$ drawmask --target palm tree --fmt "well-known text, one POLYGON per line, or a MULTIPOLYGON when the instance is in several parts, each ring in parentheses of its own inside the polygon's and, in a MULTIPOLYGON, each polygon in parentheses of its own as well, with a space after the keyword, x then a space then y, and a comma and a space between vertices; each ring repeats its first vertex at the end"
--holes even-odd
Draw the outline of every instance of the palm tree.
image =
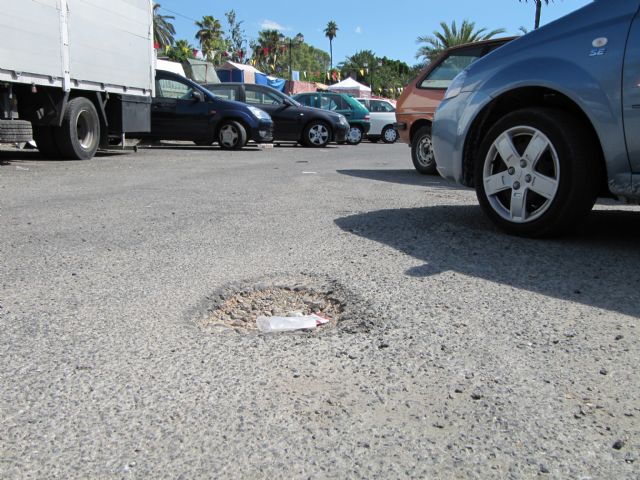
POLYGON ((199 41, 203 55, 211 62, 215 57, 217 52, 222 50, 226 47, 223 37, 223 33, 220 21, 212 16, 208 15, 202 18, 202 21, 196 21, 195 24, 199 29, 194 37, 199 41))
POLYGON ((337 32, 339 29, 335 21, 331 20, 328 23, 324 31, 325 35, 330 41, 330 62, 331 70, 333 67, 332 43, 332 40, 337 36, 337 32))
POLYGON ((277 62, 283 58, 284 50, 283 37, 278 30, 273 29, 269 30, 262 30, 258 32, 258 38, 251 43, 251 47, 253 51, 253 58, 258 67, 265 71, 274 71, 278 66, 283 67, 277 62))
POLYGON ((475 31, 475 22, 471 22, 464 20, 459 30, 454 20, 449 27, 444 21, 440 23, 443 32, 434 31, 433 35, 421 36, 417 38, 416 43, 419 44, 423 43, 427 45, 421 46, 416 54, 417 59, 423 57, 425 61, 429 61, 435 58, 445 49, 455 46, 489 39, 506 31, 502 28, 487 32, 486 27, 475 31))
POLYGON ((176 18, 172 16, 162 15, 158 12, 162 5, 154 3, 153 6, 154 38, 154 42, 157 43, 160 48, 164 48, 167 46, 173 45, 174 41, 175 29, 173 25, 170 21, 176 18))
MULTIPOLYGON (((539 28, 541 15, 542 3, 543 1, 547 5, 549 4, 549 0, 532 0, 535 2, 536 9, 535 14, 535 20, 534 29, 535 29, 539 28)), ((523 0, 527 3, 528 3, 528 0, 523 0)), ((518 1, 522 2, 522 0, 518 1)))

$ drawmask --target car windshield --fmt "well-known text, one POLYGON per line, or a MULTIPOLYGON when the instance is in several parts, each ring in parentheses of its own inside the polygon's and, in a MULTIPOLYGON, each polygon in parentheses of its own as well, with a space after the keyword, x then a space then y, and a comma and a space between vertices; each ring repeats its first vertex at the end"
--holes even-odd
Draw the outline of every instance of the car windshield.
POLYGON ((483 55, 483 47, 478 47, 473 49, 467 49, 457 52, 453 52, 447 57, 424 78, 420 84, 420 88, 428 88, 447 89, 454 78, 463 70, 477 60, 483 55))

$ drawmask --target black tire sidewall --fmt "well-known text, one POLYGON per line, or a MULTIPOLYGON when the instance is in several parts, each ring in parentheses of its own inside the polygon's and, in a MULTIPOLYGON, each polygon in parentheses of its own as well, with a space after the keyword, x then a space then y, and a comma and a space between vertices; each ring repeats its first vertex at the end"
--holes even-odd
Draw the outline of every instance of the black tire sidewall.
POLYGON ((361 126, 356 125, 351 127, 350 128, 347 134, 347 144, 354 146, 360 144, 364 136, 364 131, 361 126), (349 137, 349 133, 352 129, 356 129, 360 131, 360 138, 357 142, 353 142, 349 140, 350 136, 349 137))
POLYGON ((243 148, 247 142, 247 136, 246 131, 243 125, 236 121, 231 120, 227 120, 222 123, 218 131, 218 143, 220 147, 225 150, 239 150, 243 148), (227 146, 223 144, 221 137, 222 133, 222 129, 227 125, 231 126, 236 130, 238 134, 238 138, 236 143, 232 146, 227 146))
POLYGON ((426 136, 431 137, 431 125, 426 125, 421 127, 420 127, 412 139, 411 146, 411 153, 413 165, 418 172, 425 175, 434 175, 437 171, 435 157, 433 162, 430 165, 426 166, 421 163, 419 159, 417 150, 422 139, 426 136))
POLYGON ((327 146, 330 140, 331 136, 331 130, 325 122, 319 121, 311 121, 305 128, 303 132, 302 143, 305 146, 311 148, 322 148, 327 146), (327 141, 322 144, 315 144, 309 139, 309 134, 312 128, 320 125, 324 126, 327 130, 328 134, 327 141))
POLYGON ((99 146, 100 140, 100 122, 97 111, 93 103, 85 97, 78 97, 69 101, 63 119, 62 126, 53 130, 55 139, 58 146, 63 157, 76 160, 86 160, 92 158, 95 154, 99 146), (88 118, 92 124, 90 127, 94 130, 94 136, 92 145, 88 148, 83 148, 78 137, 78 119, 83 111, 88 114, 88 118))
POLYGON ((381 134, 381 138, 383 142, 388 144, 392 144, 396 142, 398 138, 398 133, 393 127, 389 126, 387 126, 382 130, 381 134), (392 130, 393 130, 395 133, 395 137, 393 141, 389 141, 387 140, 385 135, 387 131, 392 130))
POLYGON ((536 108, 531 108, 510 113, 501 119, 489 130, 480 147, 474 162, 474 179, 477 198, 483 210, 498 227, 510 234, 533 237, 547 237, 563 233, 571 227, 591 209, 596 200, 599 174, 594 156, 597 146, 584 136, 579 120, 559 110, 536 108), (560 171, 560 179, 556 196, 542 216, 530 222, 520 224, 507 221, 494 211, 485 193, 483 178, 484 164, 488 153, 494 141, 505 131, 518 126, 525 126, 535 128, 547 136, 557 154, 560 171))

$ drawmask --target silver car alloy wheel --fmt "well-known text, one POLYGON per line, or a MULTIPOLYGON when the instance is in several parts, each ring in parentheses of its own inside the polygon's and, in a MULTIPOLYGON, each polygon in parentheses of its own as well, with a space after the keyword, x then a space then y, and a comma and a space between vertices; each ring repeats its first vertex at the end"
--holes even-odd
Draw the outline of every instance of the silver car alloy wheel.
POLYGON ((435 161, 435 157, 434 155, 431 136, 429 135, 425 135, 421 138, 420 138, 417 150, 417 157, 418 161, 423 167, 427 168, 431 166, 435 161))
POLYGON ((239 137, 239 133, 236 128, 232 125, 227 124, 222 127, 220 131, 220 143, 227 147, 233 147, 237 144, 239 137))
POLYGON ((350 143, 355 143, 353 144, 359 143, 362 139, 362 131, 360 128, 356 127, 351 127, 348 132, 347 139, 350 143))
POLYGON ((329 135, 328 129, 322 124, 318 124, 310 128, 308 133, 308 137, 310 142, 315 145, 323 145, 328 141, 329 135))
POLYGON ((505 220, 514 223, 527 223, 538 219, 549 209, 558 192, 560 177, 560 164, 557 152, 548 137, 538 129, 528 126, 518 126, 509 129, 496 138, 490 148, 484 161, 483 180, 484 192, 492 209, 505 220))
POLYGON ((384 135, 385 140, 390 143, 394 143, 397 139, 398 135, 397 131, 393 128, 389 128, 385 130, 384 135))

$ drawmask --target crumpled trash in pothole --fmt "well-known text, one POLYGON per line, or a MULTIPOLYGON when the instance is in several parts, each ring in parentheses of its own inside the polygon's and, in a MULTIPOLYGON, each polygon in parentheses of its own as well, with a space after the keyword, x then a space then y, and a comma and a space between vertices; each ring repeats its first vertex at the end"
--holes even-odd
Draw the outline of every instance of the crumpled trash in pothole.
POLYGON ((329 319, 320 316, 315 314, 305 315, 300 312, 293 312, 285 316, 261 316, 257 317, 256 322, 258 329, 264 333, 273 333, 299 330, 310 329, 314 329, 329 322, 329 319))

